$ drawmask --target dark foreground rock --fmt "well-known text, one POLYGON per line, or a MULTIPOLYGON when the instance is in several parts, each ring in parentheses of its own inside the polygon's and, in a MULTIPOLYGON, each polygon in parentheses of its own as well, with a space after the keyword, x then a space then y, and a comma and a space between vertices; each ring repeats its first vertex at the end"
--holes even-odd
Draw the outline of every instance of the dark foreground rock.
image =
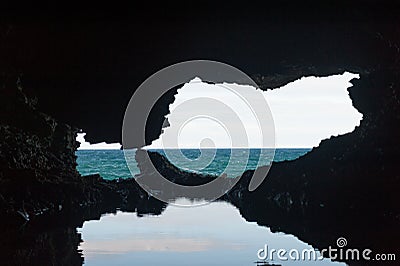
POLYGON ((134 181, 106 181, 98 176, 81 177, 76 168, 76 157, 75 152, 79 144, 76 140, 77 129, 60 122, 38 110, 36 98, 27 95, 23 90, 18 77, 15 83, 4 83, 0 90, 0 213, 3 221, 18 224, 32 219, 36 216, 51 213, 59 212, 65 209, 76 209, 80 207, 96 204, 109 204, 113 201, 115 206, 121 207, 128 202, 135 202, 143 193, 134 181))

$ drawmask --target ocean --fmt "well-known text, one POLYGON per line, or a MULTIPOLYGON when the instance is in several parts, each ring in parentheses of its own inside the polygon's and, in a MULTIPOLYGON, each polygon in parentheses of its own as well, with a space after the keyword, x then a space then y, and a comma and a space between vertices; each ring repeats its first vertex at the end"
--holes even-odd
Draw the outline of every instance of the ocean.
MULTIPOLYGON (((172 149, 168 150, 153 150, 167 157, 173 164, 182 169, 205 174, 220 175, 225 172, 229 177, 235 177, 241 175, 246 170, 258 168, 256 166, 268 165, 272 159, 273 153, 268 149, 250 149, 249 153, 246 149, 217 149, 212 160, 206 161, 201 159, 199 149, 172 149)), ((77 168, 82 175, 99 174, 105 179, 111 180, 122 178, 130 178, 134 174, 139 174, 139 170, 135 164, 131 165, 132 174, 129 170, 124 157, 124 151, 120 150, 79 150, 76 152, 78 165, 77 168)), ((275 150, 274 162, 289 160, 293 160, 305 154, 311 150, 307 148, 285 148, 275 150)), ((207 156, 207 150, 203 150, 205 153, 207 156)), ((209 150, 210 153, 215 151, 209 150)))

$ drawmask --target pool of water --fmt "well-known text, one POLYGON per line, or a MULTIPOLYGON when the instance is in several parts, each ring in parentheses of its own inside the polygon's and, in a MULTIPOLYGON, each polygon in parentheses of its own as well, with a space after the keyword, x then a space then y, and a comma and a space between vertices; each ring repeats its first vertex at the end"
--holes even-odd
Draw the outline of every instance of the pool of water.
MULTIPOLYGON (((255 223, 244 220, 237 209, 232 205, 226 202, 214 202, 203 206, 191 207, 181 207, 169 204, 160 216, 149 215, 141 217, 134 213, 119 212, 102 216, 100 220, 87 221, 78 230, 82 235, 83 241, 80 246, 84 256, 85 265, 182 265, 255 265, 259 259, 257 253, 267 245, 268 253, 272 249, 298 250, 300 255, 303 250, 313 248, 292 235, 281 233, 272 233, 269 228, 260 226, 255 223)), ((347 265, 343 263, 333 262, 328 259, 318 260, 298 260, 288 258, 287 262, 280 260, 275 253, 273 263, 280 265, 347 265)), ((177 204, 188 204, 187 200, 181 198, 177 204)))

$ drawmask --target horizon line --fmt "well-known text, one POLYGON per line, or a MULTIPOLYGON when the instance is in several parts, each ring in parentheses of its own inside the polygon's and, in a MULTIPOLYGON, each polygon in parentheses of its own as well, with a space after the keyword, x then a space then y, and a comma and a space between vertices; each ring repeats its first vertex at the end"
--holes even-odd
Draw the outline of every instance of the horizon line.
MULTIPOLYGON (((216 150, 217 149, 311 149, 316 147, 314 147, 267 147, 215 147, 216 150)), ((124 149, 127 150, 135 149, 152 150, 170 150, 174 149, 175 150, 185 150, 194 149, 198 150, 203 149, 214 149, 214 148, 210 147, 202 148, 189 147, 179 148, 175 148, 171 147, 165 148, 158 147, 154 148, 138 148, 124 149)), ((124 150, 123 148, 119 149, 109 149, 106 148, 102 149, 79 149, 76 151, 89 150, 124 150)))

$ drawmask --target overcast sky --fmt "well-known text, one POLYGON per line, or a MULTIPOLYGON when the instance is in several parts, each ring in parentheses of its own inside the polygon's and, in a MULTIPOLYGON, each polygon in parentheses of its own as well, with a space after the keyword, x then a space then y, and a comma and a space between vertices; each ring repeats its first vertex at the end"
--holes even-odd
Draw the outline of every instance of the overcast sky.
POLYGON ((84 139, 86 133, 78 133, 77 139, 75 139, 81 143, 79 148, 77 149, 80 150, 100 150, 105 149, 110 150, 119 149, 121 148, 121 144, 117 143, 114 143, 108 144, 104 142, 95 144, 91 144, 84 139))
MULTIPOLYGON (((175 100, 170 106, 170 113, 167 117, 170 124, 158 140, 154 141, 148 148, 177 148, 188 148, 209 147, 213 146, 223 148, 244 146, 255 148, 270 146, 263 141, 260 125, 272 125, 267 116, 257 114, 254 110, 267 110, 265 105, 266 101, 270 109, 275 127, 275 147, 281 148, 313 147, 319 145, 321 140, 334 136, 351 132, 360 123, 362 116, 353 106, 347 90, 351 85, 349 81, 354 78, 359 78, 359 74, 345 73, 341 75, 335 75, 327 77, 304 77, 275 90, 262 91, 250 86, 233 84, 207 84, 196 78, 179 89, 175 100), (246 137, 246 142, 237 135, 246 137)), ((119 144, 111 144, 100 143, 95 146, 84 143, 80 149, 87 149, 120 148, 119 144)), ((80 141, 84 137, 80 135, 80 141)))

